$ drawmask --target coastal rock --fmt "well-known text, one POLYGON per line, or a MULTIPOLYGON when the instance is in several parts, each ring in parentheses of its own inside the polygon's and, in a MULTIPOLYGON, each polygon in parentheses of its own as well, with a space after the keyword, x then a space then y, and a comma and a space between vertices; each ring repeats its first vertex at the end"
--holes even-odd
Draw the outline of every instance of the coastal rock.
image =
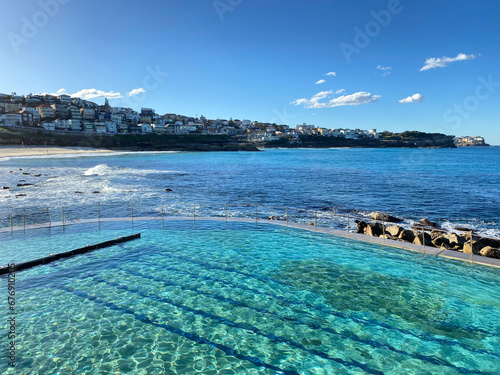
POLYGON ((481 238, 480 241, 483 245, 498 249, 500 248, 500 241, 499 239, 495 239, 489 238, 483 237, 485 238, 481 238))
POLYGON ((172 192, 173 190, 169 188, 166 188, 165 191, 168 192, 172 192))
POLYGON ((3 186, 2 188, 3 190, 7 190, 11 188, 7 186, 3 186))
POLYGON ((367 224, 367 225, 364 230, 364 234, 367 235, 377 237, 381 236, 383 234, 383 230, 381 225, 379 224, 367 224))
POLYGON ((399 235, 398 238, 403 241, 412 243, 414 241, 415 237, 415 235, 413 231, 409 230, 402 230, 399 235))
POLYGON ((21 187, 32 186, 35 184, 29 183, 19 183, 18 182, 17 187, 21 187))
MULTIPOLYGON (((447 249, 453 248, 450 245, 450 240, 447 238, 441 235, 440 236, 432 239, 432 241, 432 242, 435 246, 439 248, 444 246, 447 249)), ((431 233, 431 238, 432 238, 432 234, 431 233)))
POLYGON ((398 238, 394 236, 393 236, 390 234, 386 233, 384 236, 384 234, 380 236, 380 238, 393 240, 397 240, 398 238))
POLYGON ((426 218, 422 218, 424 219, 419 220, 418 224, 422 225, 420 226, 437 227, 437 223, 432 222, 426 218))
POLYGON ((473 253, 474 254, 479 254, 481 249, 482 250, 485 247, 481 242, 472 240, 472 244, 470 241, 467 241, 463 246, 463 253, 469 254, 473 253))
POLYGON ((273 220, 277 221, 278 220, 284 220, 283 217, 281 217, 276 215, 272 215, 267 218, 269 220, 273 220))
POLYGON ((16 199, 18 197, 23 197, 27 195, 25 194, 19 194, 15 195, 16 199))
POLYGON ((355 220, 356 225, 357 223, 357 228, 356 233, 363 234, 364 234, 367 223, 363 221, 357 220, 355 220))
POLYGON ((83 192, 79 191, 74 191, 75 194, 85 194, 83 192))
POLYGON ((102 192, 98 191, 94 191, 91 193, 95 194, 99 194, 102 192))
POLYGON ((488 246, 482 248, 479 253, 483 256, 488 257, 500 259, 500 249, 496 249, 492 247, 488 246))
POLYGON ((419 245, 424 245, 430 247, 434 247, 436 246, 432 243, 430 235, 427 233, 422 234, 421 232, 420 234, 416 235, 414 239, 413 243, 419 245))
POLYGON ((456 234, 454 233, 450 233, 448 234, 444 234, 442 237, 446 239, 447 239, 450 247, 454 248, 459 247, 457 248, 462 248, 466 241, 464 237, 456 234))
POLYGON ((378 212, 372 212, 370 215, 370 217, 374 220, 390 222, 397 223, 397 222, 401 222, 402 220, 393 216, 386 214, 378 212))
POLYGON ((394 237, 399 237, 399 236, 404 229, 401 227, 396 225, 386 226, 385 231, 388 235, 389 234, 394 237))

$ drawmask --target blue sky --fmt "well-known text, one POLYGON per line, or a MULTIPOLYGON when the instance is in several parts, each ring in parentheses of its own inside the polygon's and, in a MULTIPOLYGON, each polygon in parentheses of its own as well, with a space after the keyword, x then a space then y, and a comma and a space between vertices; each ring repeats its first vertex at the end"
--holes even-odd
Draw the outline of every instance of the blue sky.
POLYGON ((63 89, 70 94, 80 93, 101 104, 105 95, 113 106, 151 107, 162 113, 179 113, 192 116, 203 115, 209 118, 238 118, 293 125, 304 122, 330 128, 374 128, 392 131, 415 130, 460 135, 482 135, 492 144, 500 144, 500 35, 498 27, 500 3, 494 1, 362 0, 352 1, 226 0, 153 1, 65 0, 25 0, 4 2, 0 16, 0 92, 20 94, 54 92, 63 89))

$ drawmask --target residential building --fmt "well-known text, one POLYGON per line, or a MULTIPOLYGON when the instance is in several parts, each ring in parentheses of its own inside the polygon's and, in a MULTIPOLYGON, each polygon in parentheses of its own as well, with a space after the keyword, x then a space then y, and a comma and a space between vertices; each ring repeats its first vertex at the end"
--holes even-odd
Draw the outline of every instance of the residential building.
POLYGON ((2 110, 5 112, 16 112, 18 111, 22 108, 22 104, 20 103, 13 103, 9 101, 0 101, 0 110, 2 110))
POLYGON ((118 131, 116 123, 112 121, 107 120, 106 122, 105 120, 106 128, 107 133, 114 134, 116 134, 118 131))
POLYGON ((81 119, 69 119, 68 122, 70 131, 82 131, 82 123, 81 119))
POLYGON ((152 133, 153 129, 151 123, 142 123, 138 124, 141 130, 140 132, 143 134, 152 133))
POLYGON ((48 131, 55 131, 55 126, 54 122, 51 122, 47 121, 49 122, 44 122, 40 124, 40 128, 41 127, 48 131))
MULTIPOLYGON (((23 125, 27 125, 31 126, 35 124, 34 119, 33 112, 24 110, 20 113, 22 118, 21 123, 23 125)), ((38 112, 37 113, 38 115, 38 112)))
POLYGON ((54 104, 50 106, 54 109, 55 117, 57 118, 66 119, 69 117, 68 114, 68 108, 66 105, 62 104, 54 104))
POLYGON ((61 131, 68 131, 70 128, 69 120, 65 119, 57 119, 54 121, 55 127, 55 129, 61 131))
POLYGON ((14 127, 21 126, 22 124, 22 115, 18 113, 7 113, 3 115, 4 121, 4 126, 9 127, 14 127))
POLYGON ((89 107, 85 107, 80 109, 81 114, 84 121, 91 121, 95 120, 95 111, 94 109, 89 107))
POLYGON ((101 134, 105 134, 107 131, 106 123, 102 121, 96 121, 98 122, 94 122, 94 129, 96 133, 101 134))
POLYGON ((64 105, 69 106, 72 104, 72 100, 70 95, 62 94, 64 95, 59 95, 58 100, 59 98, 60 103, 64 105))
POLYGON ((68 110, 68 114, 69 118, 77 120, 82 120, 83 118, 83 117, 79 107, 78 109, 76 106, 71 106, 66 110, 68 110))
POLYGON ((39 112, 41 121, 42 120, 53 119, 55 118, 55 112, 51 105, 45 104, 43 105, 41 105, 38 107, 37 108, 39 112))
POLYGON ((90 121, 85 121, 85 119, 82 123, 82 131, 86 133, 94 133, 95 129, 94 128, 94 122, 90 121))

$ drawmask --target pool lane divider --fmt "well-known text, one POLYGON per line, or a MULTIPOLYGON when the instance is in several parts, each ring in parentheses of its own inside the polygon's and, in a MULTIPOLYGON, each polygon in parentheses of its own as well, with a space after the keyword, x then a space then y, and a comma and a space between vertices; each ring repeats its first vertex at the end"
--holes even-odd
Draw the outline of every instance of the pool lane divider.
MULTIPOLYGON (((67 258, 83 254, 97 250, 113 246, 122 243, 131 241, 137 239, 141 237, 141 233, 137 233, 132 235, 121 237, 103 242, 91 245, 87 245, 81 248, 76 249, 61 253, 56 254, 52 254, 48 256, 34 260, 22 263, 15 264, 15 271, 20 271, 25 270, 36 267, 36 266, 48 264, 58 260, 67 258)), ((10 267, 8 265, 0 267, 0 275, 3 275, 9 273, 10 267)))

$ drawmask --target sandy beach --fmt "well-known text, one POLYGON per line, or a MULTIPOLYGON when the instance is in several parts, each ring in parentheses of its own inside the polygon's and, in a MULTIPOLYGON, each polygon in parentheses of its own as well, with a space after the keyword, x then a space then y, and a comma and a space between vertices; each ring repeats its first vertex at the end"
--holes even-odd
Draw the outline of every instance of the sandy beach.
POLYGON ((68 147, 46 146, 20 146, 16 145, 14 146, 0 146, 0 158, 5 157, 16 157, 33 156, 50 155, 73 154, 100 153, 112 153, 116 151, 104 149, 98 149, 83 147, 68 147))

